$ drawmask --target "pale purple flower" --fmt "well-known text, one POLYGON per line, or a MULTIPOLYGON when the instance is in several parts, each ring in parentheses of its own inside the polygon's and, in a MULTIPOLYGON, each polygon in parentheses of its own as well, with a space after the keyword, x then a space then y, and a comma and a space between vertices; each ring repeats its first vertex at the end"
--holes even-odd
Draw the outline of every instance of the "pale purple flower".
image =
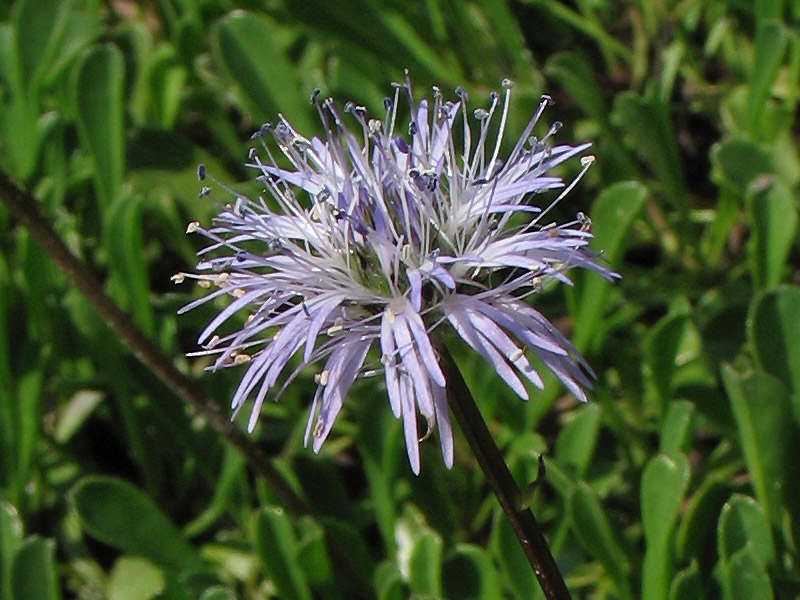
POLYGON ((216 355, 213 368, 247 365, 231 403, 235 414, 253 397, 249 429, 254 428, 265 398, 276 398, 307 364, 320 364, 305 437, 319 452, 355 379, 376 375, 383 379, 391 409, 403 422, 408 458, 415 474, 420 471, 419 442, 437 426, 446 467, 453 465, 453 441, 445 393, 446 380, 430 335, 447 324, 490 365, 519 397, 529 397, 523 378, 541 389, 543 381, 528 359, 534 355, 581 401, 592 372, 568 340, 525 300, 551 279, 569 283, 564 272, 573 267, 587 268, 609 279, 614 276, 587 247, 591 235, 588 219, 582 216, 565 225, 543 224, 544 211, 531 201, 536 194, 559 189, 550 206, 561 200, 586 170, 593 158, 583 157, 581 173, 568 185, 548 172, 555 166, 584 152, 589 146, 550 145, 557 123, 539 140, 531 134, 550 98, 544 97, 504 163, 498 157, 508 114, 511 83, 503 81, 504 95, 492 93, 490 108, 467 112, 465 92, 456 90, 456 101, 444 101, 437 88, 431 101, 414 102, 408 77, 385 102, 386 113, 382 120, 367 118, 365 109, 348 103, 341 112, 332 101, 315 102, 325 128, 325 138, 304 138, 281 116, 274 126, 265 125, 253 138, 262 138, 263 153, 251 150, 249 166, 259 171, 266 195, 255 200, 236 195, 207 230, 194 223, 189 226, 212 241, 202 252, 197 275, 186 275, 215 290, 184 307, 182 313, 221 295, 231 300, 199 336, 200 355, 216 355), (244 325, 227 334, 216 333, 227 320, 241 311, 248 315, 244 325), (396 134, 398 112, 407 101, 411 122, 406 136, 396 134), (418 430, 418 412, 426 419, 428 432, 418 430), (287 373, 290 360, 298 355, 300 364, 287 373), (490 135, 490 126, 499 114, 497 133, 490 135), (284 154, 280 162, 273 157, 271 146, 284 154))

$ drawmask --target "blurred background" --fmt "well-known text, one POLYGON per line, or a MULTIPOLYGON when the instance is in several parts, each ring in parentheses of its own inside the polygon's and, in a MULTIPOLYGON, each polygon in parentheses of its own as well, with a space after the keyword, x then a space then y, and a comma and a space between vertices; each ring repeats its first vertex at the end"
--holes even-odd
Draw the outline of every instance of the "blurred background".
MULTIPOLYGON (((417 99, 437 85, 448 99, 459 84, 469 92, 471 108, 484 107, 505 77, 515 82, 507 135, 508 151, 544 92, 555 98, 543 120, 564 122, 557 143, 592 142, 597 162, 553 215, 562 220, 590 214, 597 248, 623 277, 614 286, 586 273, 573 273, 575 286, 547 289, 533 301, 584 353, 598 376, 589 404, 579 404, 552 379, 523 404, 482 361, 465 352, 456 358, 520 486, 535 480, 540 454, 548 470, 532 501, 575 599, 799 598, 800 519, 800 256, 797 231, 800 163, 796 114, 800 84, 800 3, 796 0, 496 0, 395 2, 388 0, 200 0, 0 0, 0 168, 33 194, 55 230, 141 330, 227 410, 239 371, 205 373, 206 362, 184 356, 219 305, 210 304, 178 318, 176 311, 201 291, 171 283, 170 275, 193 268, 198 240, 184 234, 189 220, 208 224, 220 206, 198 195, 197 164, 236 189, 259 193, 244 165, 252 133, 282 112, 306 136, 322 132, 308 97, 316 87, 342 104, 350 99, 380 118, 383 98, 409 68, 417 99)), ((541 594, 519 546, 458 432, 454 470, 444 469, 436 441, 423 444, 422 475, 414 477, 383 390, 372 380, 354 387, 331 437, 318 456, 301 446, 313 375, 302 375, 277 403, 267 404, 252 438, 309 510, 287 508, 221 436, 132 356, 8 211, 0 203, 0 600, 78 598, 145 599, 528 599, 541 594)))

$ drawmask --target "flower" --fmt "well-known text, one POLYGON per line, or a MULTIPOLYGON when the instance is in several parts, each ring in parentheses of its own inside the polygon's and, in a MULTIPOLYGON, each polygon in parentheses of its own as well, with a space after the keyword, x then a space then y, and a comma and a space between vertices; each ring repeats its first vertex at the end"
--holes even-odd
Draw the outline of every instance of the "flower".
MULTIPOLYGON (((541 140, 530 135, 551 99, 544 97, 504 163, 498 158, 505 129, 512 85, 503 81, 504 94, 492 93, 490 108, 474 110, 478 131, 472 131, 465 92, 458 88, 456 101, 445 101, 435 87, 432 101, 414 102, 407 74, 405 84, 396 84, 382 120, 367 118, 365 108, 348 103, 341 112, 330 99, 318 103, 318 91, 312 97, 325 129, 325 138, 303 138, 281 115, 276 125, 265 125, 253 137, 261 140, 262 154, 252 149, 249 162, 269 195, 252 200, 237 194, 206 230, 196 222, 189 226, 212 242, 200 252, 199 275, 177 274, 176 281, 188 276, 215 290, 182 308, 182 313, 222 295, 231 301, 198 336, 203 350, 192 355, 215 355, 213 369, 235 365, 248 365, 231 401, 234 414, 254 397, 249 426, 252 431, 267 395, 278 396, 306 365, 321 363, 304 440, 317 452, 329 434, 352 383, 361 377, 382 376, 393 414, 402 419, 409 462, 415 474, 420 471, 418 412, 427 420, 426 438, 437 425, 446 467, 453 465, 453 440, 445 394, 446 380, 430 335, 447 325, 488 362, 515 393, 527 399, 523 378, 540 388, 544 383, 528 358, 535 355, 580 401, 586 399, 583 389, 590 387, 591 370, 565 336, 524 300, 550 279, 570 283, 564 272, 573 267, 589 269, 608 279, 614 276, 587 247, 591 234, 585 216, 563 225, 541 224, 546 212, 569 192, 594 159, 583 156, 581 173, 568 185, 548 172, 553 167, 587 150, 589 143, 574 147, 549 143, 561 123, 555 122, 541 140), (395 133, 401 95, 405 95, 411 115, 407 138, 395 133), (249 314, 243 327, 221 336, 215 332, 241 310, 249 314), (529 202, 530 196, 563 188, 545 211, 529 202), (263 138, 269 135, 283 155, 281 167, 263 138), (300 363, 277 384, 295 355, 300 363), (491 124, 499 112, 498 133, 490 136, 491 124), (357 125, 353 132, 344 121, 357 125)), ((198 167, 199 179, 206 179, 205 167, 198 167)))

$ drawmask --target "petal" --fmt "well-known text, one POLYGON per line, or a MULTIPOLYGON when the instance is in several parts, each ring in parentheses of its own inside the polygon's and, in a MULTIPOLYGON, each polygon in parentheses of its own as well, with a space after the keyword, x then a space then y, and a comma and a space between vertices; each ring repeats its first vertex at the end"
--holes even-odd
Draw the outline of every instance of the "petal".
POLYGON ((448 470, 452 468, 454 460, 454 456, 453 433, 450 421, 445 388, 434 384, 432 390, 441 446, 444 463, 448 470))
POLYGON ((343 339, 328 359, 325 368, 328 373, 328 379, 322 394, 320 411, 314 433, 314 440, 312 445, 314 452, 318 452, 327 437, 342 406, 344 398, 355 380, 362 366, 372 341, 371 339, 361 340, 354 336, 352 339, 343 339))

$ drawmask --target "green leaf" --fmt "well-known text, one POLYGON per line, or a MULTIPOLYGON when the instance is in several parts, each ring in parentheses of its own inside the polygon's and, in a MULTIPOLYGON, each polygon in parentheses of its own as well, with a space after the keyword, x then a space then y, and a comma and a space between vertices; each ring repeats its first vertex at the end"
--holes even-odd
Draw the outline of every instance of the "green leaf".
POLYGON ((237 596, 232 590, 219 586, 215 586, 204 591, 198 600, 237 600, 237 596))
POLYGON ((38 104, 36 87, 40 84, 43 73, 49 68, 49 64, 56 58, 61 49, 61 41, 72 2, 61 0, 20 0, 15 8, 13 17, 19 65, 19 77, 26 89, 28 101, 38 104))
POLYGON ((78 390, 69 400, 58 415, 53 436, 55 440, 60 444, 66 444, 88 419, 102 402, 106 398, 104 394, 98 391, 90 390, 78 390))
POLYGON ((51 540, 46 540, 38 536, 32 536, 24 541, 20 546, 13 560, 11 575, 11 599, 16 600, 57 600, 61 598, 58 583, 55 560, 55 542, 51 540))
POLYGON ((415 594, 439 596, 441 591, 442 549, 443 544, 441 539, 434 531, 427 530, 420 533, 414 542, 410 553, 408 566, 409 572, 409 585, 415 594))
POLYGON ((761 145, 749 139, 743 138, 733 138, 713 145, 710 154, 711 161, 714 169, 711 174, 717 183, 728 183, 738 191, 744 193, 748 186, 758 177, 773 171, 772 159, 769 152, 761 145))
POLYGON ((109 545, 129 554, 145 557, 157 565, 175 569, 186 569, 199 568, 202 564, 192 548, 183 538, 178 530, 152 499, 126 481, 109 477, 89 476, 82 479, 71 489, 70 496, 83 528, 88 534, 109 545))
POLYGON ((108 600, 150 600, 163 591, 165 586, 164 572, 146 559, 135 557, 123 556, 116 561, 111 571, 107 586, 108 600))
POLYGON ((500 565, 505 580, 508 586, 518 600, 543 597, 537 580, 515 534, 508 520, 502 512, 497 511, 492 524, 491 541, 492 553, 496 562, 500 565))
POLYGON ((333 581, 333 569, 326 549, 324 531, 318 522, 309 517, 305 517, 299 520, 300 538, 297 549, 297 561, 300 566, 307 581, 313 586, 323 586, 329 584, 333 581))
POLYGON ((595 494, 588 484, 581 482, 574 486, 567 500, 567 515, 573 533, 588 553, 601 563, 617 584, 617 592, 621 598, 632 598, 629 578, 630 564, 616 537, 612 528, 595 494))
POLYGON ((680 561, 687 561, 696 556, 702 556, 709 545, 713 545, 716 535, 716 526, 721 509, 731 493, 730 475, 726 473, 708 475, 692 497, 685 511, 676 536, 676 558, 680 561))
POLYGON ((705 596, 703 589, 698 567, 696 561, 692 561, 691 565, 678 573, 673 580, 670 586, 669 600, 704 600, 705 596))
POLYGON ((404 585, 402 576, 396 564, 392 561, 387 560, 376 568, 374 579, 374 589, 378 600, 407 600, 409 596, 407 589, 404 585))
POLYGON ((555 447, 555 457, 561 464, 571 466, 575 475, 579 478, 583 477, 590 463, 594 452, 600 427, 601 405, 588 403, 579 406, 575 411, 576 415, 562 429, 555 447))
POLYGON ((646 548, 642 576, 642 599, 647 600, 659 600, 666 599, 673 572, 671 550, 671 538, 689 481, 689 468, 685 455, 679 454, 671 457, 660 454, 649 461, 642 475, 641 490, 641 501, 642 519, 646 548))
POLYGON ((617 95, 614 107, 614 115, 617 123, 626 130, 635 144, 635 148, 647 161, 658 179, 664 192, 678 212, 679 222, 685 222, 688 216, 689 204, 684 175, 675 135, 672 129, 666 104, 653 87, 644 98, 629 91, 617 95))
POLYGON ((215 58, 232 79, 237 83, 244 96, 247 108, 253 118, 263 121, 273 119, 278 111, 285 113, 295 129, 311 134, 312 126, 306 106, 306 96, 301 94, 300 83, 296 68, 289 59, 285 41, 287 32, 279 27, 277 23, 266 16, 237 11, 218 21, 213 33, 213 44, 215 58))
POLYGON ((771 582, 768 574, 762 565, 755 550, 752 546, 748 545, 739 550, 727 563, 724 568, 725 578, 723 586, 727 592, 726 597, 731 600, 751 600, 755 598, 774 598, 771 582))
MULTIPOLYGON (((634 222, 638 218, 648 194, 647 188, 637 182, 630 181, 617 183, 605 189, 594 202, 591 213, 593 238, 591 245, 594 250, 602 252, 609 265, 614 268, 619 265, 629 239, 630 230, 634 222)), ((573 342, 579 350, 584 351, 601 326, 603 313, 607 309, 606 300, 609 291, 610 283, 593 274, 588 274, 583 279, 580 294, 580 302, 575 315, 575 327, 573 342)))
POLYGON ((676 368, 678 351, 685 334, 689 320, 685 314, 670 314, 661 319, 648 333, 645 342, 644 356, 648 377, 654 387, 660 403, 657 411, 662 414, 672 397, 673 378, 676 368))
POLYGON ((762 290, 779 284, 787 271, 787 258, 792 245, 797 227, 798 217, 795 198, 790 190, 780 180, 772 178, 768 187, 752 191, 745 199, 750 219, 751 231, 749 242, 749 253, 751 272, 757 289, 762 290))
POLYGON ((759 23, 756 31, 754 63, 752 67, 746 111, 746 128, 752 136, 759 136, 762 120, 768 97, 777 77, 785 52, 787 33, 785 26, 776 21, 759 23))
POLYGON ((718 550, 720 557, 728 561, 738 552, 748 546, 754 551, 759 563, 765 568, 774 567, 776 556, 769 525, 762 508, 752 497, 736 494, 726 503, 721 512, 718 529, 718 550))
POLYGON ((298 561, 298 549, 297 542, 290 518, 283 509, 275 507, 265 507, 259 512, 256 523, 255 540, 255 546, 263 572, 270 578, 279 592, 281 597, 287 600, 312 600, 311 592, 302 574, 298 561))
POLYGON ((107 44, 94 47, 80 59, 73 88, 73 97, 79 134, 83 145, 87 150, 94 164, 94 179, 101 215, 109 208, 121 190, 125 166, 123 89, 125 72, 123 56, 116 46, 107 44))
POLYGON ((10 585, 12 574, 12 563, 23 536, 23 524, 15 507, 5 501, 0 501, 0 600, 10 600, 10 585))
POLYGON ((740 376, 726 364, 722 372, 723 381, 730 401, 739 436, 739 442, 755 492, 771 523, 779 529, 782 520, 783 488, 788 472, 789 448, 788 444, 791 431, 791 421, 787 418, 791 411, 788 392, 782 382, 765 373, 755 372, 745 377, 740 376))
POLYGON ((748 320, 748 338, 754 350, 757 363, 761 369, 781 379, 790 389, 795 397, 800 396, 800 321, 797 317, 800 312, 800 288, 793 286, 781 286, 760 296, 753 305, 748 320))
POLYGON ((41 404, 42 394, 43 374, 41 368, 34 367, 20 377, 18 391, 18 413, 16 446, 15 450, 17 462, 16 469, 16 480, 17 490, 21 494, 31 475, 31 469, 36 451, 40 444, 40 431, 42 419, 42 409, 41 404))
POLYGON ((442 572, 443 596, 451 600, 471 599, 480 600, 493 600, 502 597, 498 575, 487 551, 477 546, 460 544, 445 559, 442 572))
POLYGON ((694 421, 695 407, 694 403, 687 401, 672 401, 668 404, 666 414, 662 423, 659 452, 668 456, 688 450, 691 443, 692 427, 694 421))
POLYGON ((152 337, 155 332, 155 318, 150 297, 150 288, 147 270, 147 262, 144 251, 140 197, 125 194, 119 196, 112 204, 107 214, 105 229, 105 243, 109 253, 114 280, 115 298, 122 308, 130 312, 136 324, 147 336, 152 337))

